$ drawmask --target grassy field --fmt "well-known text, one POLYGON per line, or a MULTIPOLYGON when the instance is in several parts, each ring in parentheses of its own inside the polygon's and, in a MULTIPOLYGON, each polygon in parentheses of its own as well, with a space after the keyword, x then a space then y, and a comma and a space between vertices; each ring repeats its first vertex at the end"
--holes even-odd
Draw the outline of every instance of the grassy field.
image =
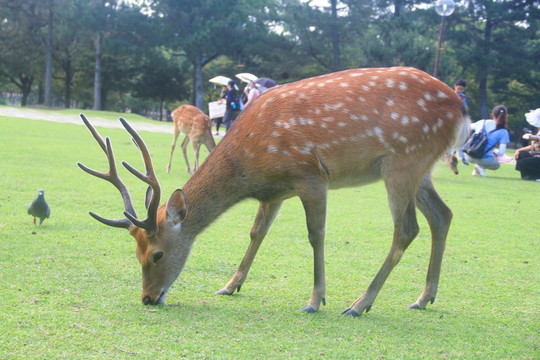
MULTIPOLYGON (((540 329, 538 196, 540 183, 522 181, 510 164, 484 178, 472 177, 470 166, 455 177, 441 161, 434 170, 434 183, 455 215, 449 236, 437 301, 425 311, 406 310, 422 291, 431 245, 426 221, 420 216, 421 231, 385 285, 371 311, 357 319, 340 315, 366 288, 383 262, 390 245, 392 224, 382 183, 330 192, 327 234, 327 305, 314 315, 297 312, 308 301, 312 285, 312 259, 302 207, 297 198, 286 202, 259 253, 242 291, 231 297, 214 295, 232 276, 248 245, 248 235, 257 207, 256 201, 246 201, 230 209, 198 238, 184 272, 170 290, 166 306, 148 307, 140 303, 140 267, 134 255, 135 243, 125 230, 106 227, 87 215, 88 210, 110 218, 121 218, 122 204, 117 190, 106 182, 84 174, 76 165, 77 160, 94 169, 106 170, 105 157, 84 126, 0 117, 0 289, 1 359, 147 359, 152 358, 231 359, 539 359, 540 329), (35 227, 25 208, 42 188, 53 212, 41 227, 35 227)), ((176 154, 171 174, 165 174, 171 139, 171 134, 141 133, 152 154, 164 194, 162 202, 188 179, 180 152, 176 154)), ((142 170, 141 158, 125 130, 99 129, 102 135, 111 137, 117 157, 142 170)), ((142 216, 145 186, 124 170, 122 175, 142 216)), ((99 113, 100 117, 116 119, 118 114, 99 113)))

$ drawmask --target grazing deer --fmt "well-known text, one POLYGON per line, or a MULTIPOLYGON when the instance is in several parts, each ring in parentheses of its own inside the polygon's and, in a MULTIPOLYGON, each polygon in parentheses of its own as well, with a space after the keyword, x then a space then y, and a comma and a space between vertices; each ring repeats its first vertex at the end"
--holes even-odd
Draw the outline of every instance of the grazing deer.
POLYGON ((458 176, 459 172, 457 165, 458 165, 458 160, 457 156, 453 153, 445 153, 442 159, 447 165, 454 174, 458 176))
POLYGON ((169 173, 170 171, 173 154, 179 134, 182 133, 186 135, 181 145, 188 172, 191 176, 192 173, 187 155, 187 146, 191 140, 195 155, 195 160, 193 172, 197 171, 199 164, 199 153, 200 147, 203 143, 210 153, 216 146, 211 131, 211 122, 209 117, 197 107, 190 105, 183 105, 172 111, 172 116, 174 124, 174 135, 170 153, 170 158, 166 172, 169 173))
POLYGON ((326 296, 324 247, 328 190, 371 183, 383 179, 394 224, 394 233, 391 248, 381 268, 368 288, 343 314, 358 316, 369 310, 385 281, 419 231, 415 208, 419 208, 428 221, 432 236, 432 247, 425 288, 410 308, 423 310, 436 296, 445 243, 453 213, 443 202, 432 185, 429 171, 457 137, 467 136, 469 120, 464 114, 461 102, 449 87, 426 73, 413 68, 396 67, 347 70, 307 79, 277 87, 263 94, 241 114, 217 148, 182 188, 174 191, 165 205, 158 206, 161 190, 154 172, 150 156, 143 141, 124 119, 120 119, 142 153, 146 167, 146 175, 123 163, 127 169, 151 187, 147 193, 148 217, 141 221, 136 216, 127 190, 118 177, 109 138, 104 141, 87 120, 83 120, 107 155, 110 169, 108 173, 100 173, 78 164, 86 172, 109 181, 119 189, 124 200, 126 219, 110 220, 91 213, 93 217, 107 225, 126 228, 137 241, 137 257, 142 267, 143 282, 142 303, 147 304, 164 304, 169 289, 183 269, 196 236, 233 205, 246 198, 256 198, 260 204, 250 235, 251 241, 239 268, 218 295, 230 295, 241 289, 256 254, 284 200, 299 195, 305 211, 309 239, 314 255, 314 285, 310 300, 300 311, 309 313, 318 311, 326 296))

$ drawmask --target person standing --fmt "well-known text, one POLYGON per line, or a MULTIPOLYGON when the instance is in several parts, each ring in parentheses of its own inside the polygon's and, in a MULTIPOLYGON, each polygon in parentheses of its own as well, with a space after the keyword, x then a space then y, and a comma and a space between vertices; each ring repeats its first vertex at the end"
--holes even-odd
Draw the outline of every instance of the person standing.
POLYGON ((230 80, 227 85, 227 90, 224 97, 220 101, 221 103, 226 102, 226 109, 225 114, 223 120, 223 124, 224 122, 227 131, 228 131, 235 119, 240 108, 240 104, 238 96, 235 89, 236 85, 234 81, 230 80))
POLYGON ((507 108, 503 105, 498 105, 492 109, 492 120, 480 120, 471 125, 471 128, 477 133, 481 132, 484 128, 487 134, 487 143, 486 147, 488 150, 482 159, 473 158, 468 155, 466 155, 468 161, 475 164, 472 176, 487 176, 484 169, 497 170, 500 166, 500 162, 506 162, 507 158, 505 155, 506 147, 510 140, 508 130, 506 129, 508 112, 507 108), (497 152, 491 150, 498 144, 499 148, 497 152))

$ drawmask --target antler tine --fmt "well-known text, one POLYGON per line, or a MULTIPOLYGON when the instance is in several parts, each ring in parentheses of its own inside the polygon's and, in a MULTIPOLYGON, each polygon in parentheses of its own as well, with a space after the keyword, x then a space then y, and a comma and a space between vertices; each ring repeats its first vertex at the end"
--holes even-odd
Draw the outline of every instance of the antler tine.
MULTIPOLYGON (((89 174, 105 180, 111 183, 118 189, 121 194, 124 204, 125 211, 136 217, 136 214, 127 188, 120 178, 117 171, 112 146, 109 138, 103 139, 96 129, 92 125, 84 115, 80 114, 81 117, 86 126, 107 156, 109 167, 109 172, 105 173, 91 169, 79 162, 77 164, 82 170, 89 174)), ((132 224, 128 218, 117 220, 112 220, 104 218, 91 212, 90 215, 99 221, 107 225, 115 227, 119 227, 128 229, 132 224)))
POLYGON ((157 210, 159 206, 161 189, 154 171, 152 161, 148 149, 140 136, 129 124, 124 118, 120 118, 120 121, 124 127, 130 134, 135 144, 139 149, 142 155, 145 164, 146 174, 144 174, 134 168, 126 162, 122 162, 123 166, 134 175, 142 181, 149 185, 152 191, 152 196, 147 211, 147 219, 141 221, 127 212, 123 214, 135 225, 144 229, 149 233, 151 233, 157 230, 157 210))

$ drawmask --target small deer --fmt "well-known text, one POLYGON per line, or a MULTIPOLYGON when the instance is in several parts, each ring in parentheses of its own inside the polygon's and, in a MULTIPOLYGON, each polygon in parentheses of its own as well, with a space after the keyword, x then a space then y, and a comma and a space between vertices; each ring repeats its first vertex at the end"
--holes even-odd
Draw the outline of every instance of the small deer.
POLYGON ((101 173, 78 164, 85 171, 110 182, 121 191, 125 207, 125 218, 118 220, 106 219, 90 212, 94 218, 107 225, 124 228, 136 239, 138 259, 142 267, 142 302, 147 305, 164 303, 170 287, 182 271, 197 235, 230 207, 247 197, 257 199, 260 203, 250 235, 251 241, 239 268, 217 295, 231 295, 242 288, 257 252, 284 201, 298 195, 304 207, 309 239, 314 254, 314 287, 308 302, 300 311, 308 313, 316 312, 326 301, 326 289, 324 243, 325 239, 328 190, 371 183, 381 180, 385 183, 394 229, 390 250, 379 271, 365 292, 344 311, 345 315, 358 316, 370 310, 385 281, 419 231, 415 208, 419 209, 427 219, 432 235, 431 256, 424 290, 410 308, 423 309, 436 298, 445 244, 453 213, 442 201, 431 183, 430 170, 457 138, 466 138, 470 122, 457 95, 446 84, 415 68, 396 67, 348 70, 307 79, 277 87, 261 95, 239 117, 216 149, 182 188, 175 190, 166 203, 160 206, 160 186, 153 169, 151 158, 143 141, 124 119, 120 119, 142 153, 146 169, 146 175, 123 162, 129 171, 150 186, 147 192, 147 219, 139 221, 132 206, 129 194, 118 176, 110 140, 104 140, 83 116, 84 122, 108 157, 109 173, 101 173))
POLYGON ((166 172, 170 173, 172 159, 177 140, 180 133, 186 134, 181 146, 189 175, 192 175, 199 168, 199 153, 200 147, 203 143, 210 153, 216 146, 211 131, 211 122, 209 117, 197 107, 190 105, 183 105, 172 111, 172 116, 174 124, 174 135, 170 153, 170 158, 166 172), (187 155, 187 146, 191 140, 195 155, 195 162, 192 173, 187 155))

